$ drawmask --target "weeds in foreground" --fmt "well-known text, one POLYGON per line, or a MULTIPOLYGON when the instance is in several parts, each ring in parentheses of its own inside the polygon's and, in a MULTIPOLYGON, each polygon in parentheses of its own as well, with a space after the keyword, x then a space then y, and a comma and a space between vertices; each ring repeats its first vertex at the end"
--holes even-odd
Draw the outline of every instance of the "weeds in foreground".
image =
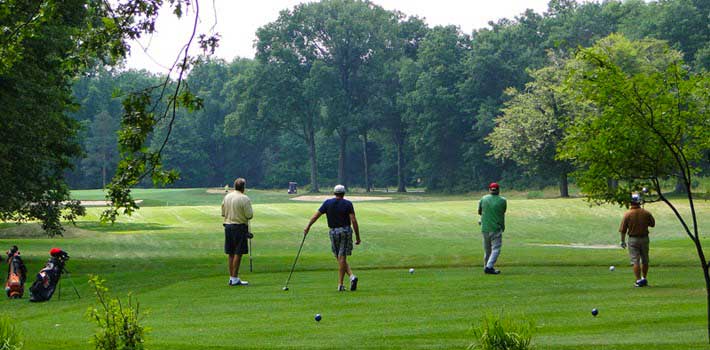
POLYGON ((470 350, 530 350, 534 348, 532 342, 533 324, 529 321, 519 321, 506 318, 489 315, 484 318, 482 324, 478 327, 474 327, 472 331, 476 340, 467 348, 470 350))
POLYGON ((108 288, 104 286, 105 281, 97 276, 91 276, 89 282, 94 288, 97 299, 100 304, 96 307, 90 307, 87 313, 88 317, 96 323, 99 328, 91 340, 97 350, 144 350, 145 334, 148 330, 139 324, 139 304, 136 302, 134 306, 130 293, 128 296, 127 305, 123 305, 119 299, 110 297, 108 288))
POLYGON ((19 330, 14 324, 12 320, 8 317, 4 316, 5 317, 0 317, 0 350, 17 350, 22 349, 23 345, 22 338, 21 334, 19 330))

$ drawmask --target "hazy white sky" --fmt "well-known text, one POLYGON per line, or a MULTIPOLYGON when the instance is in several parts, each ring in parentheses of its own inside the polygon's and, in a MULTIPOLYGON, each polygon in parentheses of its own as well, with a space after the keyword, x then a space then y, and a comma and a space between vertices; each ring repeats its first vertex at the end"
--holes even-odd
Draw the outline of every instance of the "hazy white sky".
MULTIPOLYGON (((276 19, 280 11, 308 1, 300 0, 200 0, 200 32, 208 32, 212 28, 221 35, 220 43, 215 55, 229 61, 236 57, 253 57, 255 52, 253 47, 256 29, 276 19)), ((373 2, 389 10, 398 10, 408 15, 423 17, 430 26, 451 24, 459 26, 464 33, 471 33, 473 29, 486 27, 487 23, 504 17, 513 18, 529 8, 539 13, 546 11, 548 0, 373 0, 373 2)), ((168 13, 163 13, 157 24, 157 34, 132 44, 132 54, 128 61, 128 66, 132 68, 144 68, 154 72, 165 72, 177 57, 181 48, 187 41, 194 16, 188 16, 180 20, 168 13)), ((189 14, 194 15, 194 11, 189 14)))

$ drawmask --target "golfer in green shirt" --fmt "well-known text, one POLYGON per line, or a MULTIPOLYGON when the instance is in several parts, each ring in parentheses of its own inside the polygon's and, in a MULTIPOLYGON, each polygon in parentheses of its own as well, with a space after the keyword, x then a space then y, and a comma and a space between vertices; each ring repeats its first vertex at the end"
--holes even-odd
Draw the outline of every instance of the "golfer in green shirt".
POLYGON ((502 235, 505 228, 505 214, 507 207, 507 203, 505 198, 499 195, 499 186, 496 182, 489 184, 489 194, 484 196, 479 202, 478 213, 481 217, 480 222, 483 238, 485 274, 498 274, 501 272, 495 269, 494 265, 500 253, 502 242, 502 235))

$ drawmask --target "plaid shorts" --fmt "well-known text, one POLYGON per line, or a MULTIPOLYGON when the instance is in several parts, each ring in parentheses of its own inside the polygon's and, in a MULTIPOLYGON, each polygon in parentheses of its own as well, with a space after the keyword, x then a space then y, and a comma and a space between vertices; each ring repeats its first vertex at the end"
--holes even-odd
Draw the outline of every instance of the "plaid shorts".
POLYGON ((329 231, 329 235, 331 242, 331 248, 333 253, 335 257, 342 256, 348 256, 352 254, 353 245, 352 230, 349 226, 347 227, 331 228, 329 231))

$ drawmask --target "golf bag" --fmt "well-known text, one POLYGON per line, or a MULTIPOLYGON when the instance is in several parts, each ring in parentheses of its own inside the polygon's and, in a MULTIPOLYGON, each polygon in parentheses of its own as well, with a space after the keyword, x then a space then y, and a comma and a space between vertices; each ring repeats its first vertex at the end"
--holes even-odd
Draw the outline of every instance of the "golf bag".
POLYGON ((19 250, 17 246, 13 246, 7 253, 8 272, 7 279, 5 286, 5 290, 8 297, 12 299, 18 299, 22 297, 24 293, 24 285, 26 280, 27 270, 20 256, 19 250))
POLYGON ((43 302, 51 299, 62 275, 65 271, 65 264, 69 257, 67 253, 60 249, 56 248, 52 248, 50 251, 50 258, 46 264, 37 275, 35 281, 30 288, 30 302, 43 302))

